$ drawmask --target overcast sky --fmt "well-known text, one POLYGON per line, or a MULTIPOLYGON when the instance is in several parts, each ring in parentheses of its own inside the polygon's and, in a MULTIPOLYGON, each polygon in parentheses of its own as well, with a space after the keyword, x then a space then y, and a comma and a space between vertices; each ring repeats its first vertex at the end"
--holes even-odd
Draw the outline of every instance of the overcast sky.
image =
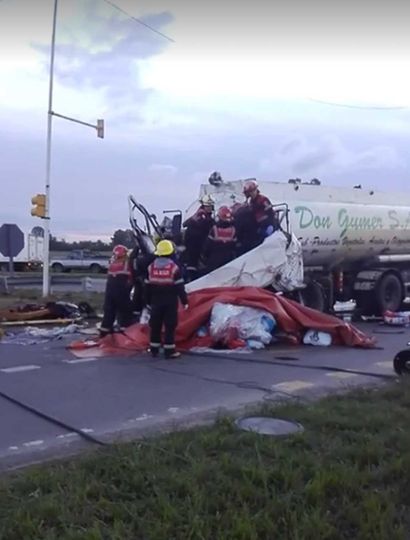
MULTIPOLYGON (((307 180, 317 176, 326 184, 348 186, 361 185, 390 190, 409 190, 410 90, 410 4, 404 0, 367 1, 263 0, 210 0, 199 2, 180 0, 115 0, 115 4, 176 40, 174 44, 139 25, 101 0, 59 0, 55 71, 56 75, 54 111, 93 123, 100 117, 106 120, 106 138, 100 141, 92 129, 54 119, 51 213, 53 234, 70 238, 108 237, 114 229, 128 226, 127 195, 131 193, 153 210, 187 207, 198 195, 199 185, 216 169, 227 179, 254 177, 265 180, 286 181, 297 176, 307 180)), ((1 222, 16 222, 26 230, 39 223, 30 217, 30 196, 44 190, 45 146, 49 50, 53 0, 0 0, 0 150, 1 222)))

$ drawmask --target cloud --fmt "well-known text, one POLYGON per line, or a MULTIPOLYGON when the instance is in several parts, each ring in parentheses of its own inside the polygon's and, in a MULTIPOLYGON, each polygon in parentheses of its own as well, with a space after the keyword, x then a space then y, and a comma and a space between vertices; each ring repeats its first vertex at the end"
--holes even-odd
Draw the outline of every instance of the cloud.
POLYGON ((345 143, 339 135, 322 135, 313 141, 307 135, 293 137, 284 143, 278 150, 274 152, 272 157, 262 159, 259 164, 259 168, 262 173, 267 173, 299 177, 328 175, 339 176, 345 174, 369 172, 378 170, 389 171, 406 168, 406 162, 395 147, 383 144, 379 144, 365 148, 360 148, 360 141, 356 140, 345 143))
MULTIPOLYGON (((55 65, 56 82, 68 89, 72 89, 79 93, 91 92, 96 96, 100 95, 106 104, 109 117, 121 122, 142 120, 138 109, 153 91, 149 88, 143 86, 140 73, 140 64, 150 58, 161 53, 167 45, 166 41, 152 32, 139 26, 136 22, 103 5, 105 9, 101 9, 101 2, 81 3, 81 11, 75 12, 70 17, 66 14, 65 23, 57 34, 55 65)), ((149 15, 142 18, 143 22, 159 29, 172 22, 172 15, 167 12, 149 15)), ((48 70, 49 46, 42 44, 37 44, 32 46, 42 54, 44 70, 48 70)))
POLYGON ((166 177, 175 177, 178 171, 178 168, 173 165, 156 163, 149 166, 148 170, 153 173, 156 174, 162 175, 166 177))

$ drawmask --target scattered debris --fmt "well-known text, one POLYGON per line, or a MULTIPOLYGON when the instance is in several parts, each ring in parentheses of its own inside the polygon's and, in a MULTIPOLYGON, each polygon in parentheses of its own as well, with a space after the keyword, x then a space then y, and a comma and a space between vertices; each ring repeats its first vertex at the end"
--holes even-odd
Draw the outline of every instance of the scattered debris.
MULTIPOLYGON (((277 341, 298 345, 309 330, 318 333, 318 344, 326 344, 341 345, 353 347, 375 348, 376 338, 367 335, 352 325, 337 318, 309 308, 278 294, 257 287, 222 287, 201 290, 189 294, 189 309, 180 311, 176 339, 177 347, 182 351, 198 351, 223 345, 238 350, 254 344, 254 337, 258 342, 258 347, 272 341, 272 331, 277 341)), ((149 327, 145 324, 136 324, 129 327, 122 333, 110 335, 95 342, 77 341, 68 346, 76 356, 80 358, 91 353, 87 349, 94 346, 99 349, 91 354, 100 356, 127 355, 138 352, 146 351, 149 345, 149 327)))
POLYGON ((209 332, 212 339, 215 344, 221 343, 229 348, 236 348, 239 346, 257 349, 261 349, 270 344, 272 340, 272 333, 276 326, 276 322, 274 318, 271 314, 264 310, 230 304, 219 303, 215 303, 212 309, 209 326, 209 332))
POLYGON ((334 306, 333 305, 333 310, 336 316, 347 322, 351 322, 355 311, 357 307, 356 300, 350 300, 345 302, 336 302, 334 306))
POLYGON ((385 324, 392 326, 410 326, 410 311, 394 312, 386 311, 383 316, 383 320, 385 324))
POLYGON ((12 326, 41 325, 50 324, 54 325, 69 324, 87 319, 96 317, 95 310, 86 302, 81 302, 77 305, 72 303, 56 301, 58 302, 49 302, 45 304, 27 304, 6 309, 0 310, 0 326, 12 326))
POLYGON ((330 346, 332 343, 332 338, 330 334, 324 332, 320 332, 315 330, 308 330, 305 335, 302 342, 306 345, 321 346, 330 346))
POLYGON ((65 336, 78 333, 82 330, 79 325, 71 323, 70 325, 63 327, 49 329, 39 328, 26 328, 22 331, 16 332, 6 332, 0 342, 4 345, 34 345, 60 339, 65 336))

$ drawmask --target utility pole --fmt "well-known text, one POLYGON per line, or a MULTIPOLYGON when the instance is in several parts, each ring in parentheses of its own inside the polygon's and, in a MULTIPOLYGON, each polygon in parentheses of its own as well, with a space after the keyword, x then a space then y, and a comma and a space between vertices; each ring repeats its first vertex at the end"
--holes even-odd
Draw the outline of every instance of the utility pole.
POLYGON ((49 275, 50 257, 50 192, 51 168, 51 153, 52 131, 52 120, 54 69, 55 48, 56 28, 58 4, 58 0, 54 0, 54 7, 52 29, 50 60, 49 89, 48 109, 47 118, 47 137, 46 160, 45 198, 44 235, 43 273, 43 297, 48 296, 50 291, 50 279, 49 275))
MULTIPOLYGON (((50 59, 49 89, 47 120, 47 137, 46 160, 45 193, 45 201, 43 213, 37 213, 36 209, 32 214, 44 219, 44 242, 43 265, 43 297, 49 296, 50 290, 50 277, 49 273, 50 263, 50 195, 51 173, 51 155, 53 116, 55 116, 96 129, 98 138, 104 138, 104 120, 99 119, 95 125, 53 112, 53 94, 54 72, 55 47, 58 4, 58 0, 54 0, 54 4, 50 59)), ((37 201, 32 200, 34 205, 37 201)))

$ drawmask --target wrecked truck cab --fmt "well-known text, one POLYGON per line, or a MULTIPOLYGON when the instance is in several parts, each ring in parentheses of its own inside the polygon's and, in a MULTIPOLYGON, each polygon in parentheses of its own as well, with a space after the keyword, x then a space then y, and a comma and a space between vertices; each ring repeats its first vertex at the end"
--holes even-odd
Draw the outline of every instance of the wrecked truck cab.
MULTIPOLYGON (((274 210, 278 213, 280 226, 274 233, 266 238, 263 243, 248 251, 219 268, 192 281, 187 286, 188 292, 206 288, 251 286, 265 288, 269 287, 278 292, 292 293, 303 288, 303 268, 302 249, 298 240, 291 232, 289 222, 289 210, 285 202, 274 206, 274 210)), ((138 246, 143 254, 153 253, 155 249, 155 241, 164 237, 164 228, 159 224, 155 215, 149 213, 145 207, 129 196, 130 221, 138 246)), ((211 187, 216 209, 224 205, 232 206, 236 202, 244 204, 244 197, 238 193, 237 182, 234 190, 229 183, 211 187)), ((172 234, 181 234, 182 213, 178 211, 167 211, 173 213, 171 230, 172 234)), ((195 213, 200 204, 198 200, 188 208, 183 219, 188 218, 195 213)))
MULTIPOLYGON (((293 293, 305 288, 304 281, 302 250, 301 244, 291 230, 289 218, 289 208, 287 202, 272 205, 278 219, 279 228, 264 240, 263 243, 244 253, 223 266, 191 282, 186 286, 189 292, 205 288, 237 286, 252 286, 264 288, 273 288, 276 292, 293 293)), ((208 195, 212 197, 215 203, 215 210, 222 206, 234 207, 236 205, 243 207, 246 202, 243 192, 243 186, 248 179, 242 181, 226 182, 216 185, 202 185, 200 189, 200 197, 187 209, 184 219, 191 217, 196 211, 200 204, 199 200, 208 195)))

